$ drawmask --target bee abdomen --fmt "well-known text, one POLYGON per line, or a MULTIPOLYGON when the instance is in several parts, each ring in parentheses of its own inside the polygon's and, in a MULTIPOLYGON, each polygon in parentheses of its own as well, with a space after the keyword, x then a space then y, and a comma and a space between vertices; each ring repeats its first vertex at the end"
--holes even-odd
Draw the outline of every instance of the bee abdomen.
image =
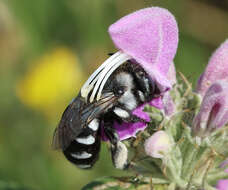
POLYGON ((97 139, 94 144, 90 145, 89 146, 78 143, 75 141, 72 142, 68 148, 64 151, 63 152, 67 159, 78 167, 82 169, 87 169, 92 168, 96 161, 97 161, 99 154, 98 156, 100 149, 100 139, 97 139))
POLYGON ((99 127, 99 123, 94 120, 84 129, 82 133, 80 133, 63 152, 67 159, 78 167, 82 169, 88 169, 92 167, 94 165, 98 158, 100 149, 100 137, 101 136, 97 135, 99 127))

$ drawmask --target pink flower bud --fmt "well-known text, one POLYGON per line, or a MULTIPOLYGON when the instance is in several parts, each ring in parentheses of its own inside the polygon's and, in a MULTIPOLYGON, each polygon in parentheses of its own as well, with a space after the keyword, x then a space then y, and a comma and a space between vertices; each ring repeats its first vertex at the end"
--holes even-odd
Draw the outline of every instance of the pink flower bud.
POLYGON ((214 131, 214 130, 223 126, 227 123, 228 123, 228 98, 227 94, 228 90, 228 82, 223 80, 222 81, 218 81, 211 85, 211 86, 207 91, 203 99, 199 112, 194 119, 193 124, 193 130, 195 134, 195 135, 203 137, 214 131))
POLYGON ((163 158, 165 154, 166 154, 171 150, 172 144, 172 143, 169 136, 163 131, 160 131, 156 132, 150 137, 145 141, 144 147, 146 154, 152 157, 157 158, 163 158))
POLYGON ((218 80, 224 80, 222 79, 228 80, 228 40, 226 40, 214 53, 210 59, 206 69, 205 70, 203 74, 199 78, 197 86, 196 91, 203 96, 212 83, 216 82, 218 80))

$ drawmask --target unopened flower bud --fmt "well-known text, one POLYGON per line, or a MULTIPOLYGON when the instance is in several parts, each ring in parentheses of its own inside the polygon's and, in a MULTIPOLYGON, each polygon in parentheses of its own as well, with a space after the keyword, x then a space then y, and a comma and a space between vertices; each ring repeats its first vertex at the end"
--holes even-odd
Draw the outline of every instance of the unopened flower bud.
POLYGON ((197 86, 196 91, 203 96, 206 92, 210 85, 218 80, 222 80, 224 79, 228 81, 228 40, 226 40, 214 53, 210 59, 206 69, 205 70, 203 74, 199 78, 197 86))
POLYGON ((195 135, 203 137, 209 134, 214 131, 214 130, 223 126, 227 123, 228 123, 228 98, 227 94, 228 90, 228 82, 223 80, 221 81, 217 81, 216 83, 212 84, 210 88, 207 91, 203 99, 199 112, 194 119, 193 124, 193 130, 195 135))
POLYGON ((147 139, 144 145, 145 151, 147 155, 156 158, 163 158, 165 154, 167 154, 171 149, 172 143, 170 139, 170 138, 166 132, 162 131, 157 131, 159 132, 155 132, 152 136, 147 139))

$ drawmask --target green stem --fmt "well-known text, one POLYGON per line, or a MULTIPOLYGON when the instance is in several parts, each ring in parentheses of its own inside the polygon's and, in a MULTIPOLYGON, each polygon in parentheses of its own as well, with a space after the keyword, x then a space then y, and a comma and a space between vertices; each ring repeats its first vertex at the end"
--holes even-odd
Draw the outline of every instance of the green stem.
POLYGON ((180 187, 186 187, 187 183, 183 180, 181 179, 180 175, 178 175, 178 173, 180 174, 181 173, 176 170, 178 169, 174 166, 176 166, 176 162, 177 162, 173 156, 171 156, 167 161, 167 167, 169 170, 170 174, 171 175, 167 177, 171 178, 171 181, 173 181, 180 187))
POLYGON ((194 165, 196 164, 193 164, 195 160, 194 159, 196 155, 198 150, 197 149, 195 146, 190 143, 189 142, 189 147, 185 155, 183 155, 184 159, 182 173, 182 177, 187 180, 189 180, 189 178, 191 175, 191 173, 189 171, 190 168, 194 165))

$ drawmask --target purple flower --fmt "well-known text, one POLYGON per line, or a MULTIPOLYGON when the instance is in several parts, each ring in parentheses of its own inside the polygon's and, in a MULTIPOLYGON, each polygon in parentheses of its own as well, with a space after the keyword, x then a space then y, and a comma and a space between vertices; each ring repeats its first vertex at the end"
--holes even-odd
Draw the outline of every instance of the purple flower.
POLYGON ((144 145, 145 153, 149 156, 156 158, 162 158, 171 150, 172 144, 172 143, 169 136, 167 135, 165 131, 157 131, 150 137, 146 140, 144 145))
POLYGON ((203 99, 199 112, 194 119, 193 124, 193 130, 195 135, 203 137, 209 134, 216 129, 221 127, 228 123, 228 98, 227 94, 228 90, 228 81, 220 80, 222 81, 218 81, 211 85, 211 86, 207 91, 203 99))
POLYGON ((199 78, 197 86, 196 91, 203 96, 211 84, 217 81, 217 80, 221 80, 223 79, 228 80, 228 40, 226 40, 214 53, 210 59, 206 69, 205 70, 203 74, 199 78))
MULTIPOLYGON (((92 90, 89 101, 93 103, 95 96, 98 101, 100 99, 102 90, 109 76, 113 73, 115 69, 128 60, 132 60, 132 64, 136 63, 142 66, 160 90, 161 96, 172 87, 172 82, 167 79, 167 74, 176 52, 178 43, 178 29, 176 21, 173 15, 168 10, 157 7, 150 7, 152 8, 147 8, 137 11, 122 18, 109 27, 109 33, 114 43, 119 50, 119 51, 107 59, 91 76, 83 86, 81 90, 81 96, 87 100, 87 97, 91 90, 92 90)), ((134 136, 139 130, 143 130, 146 126, 146 124, 142 122, 136 123, 115 123, 114 125, 121 140, 134 136)), ((145 118, 149 122, 149 116, 143 112, 144 104, 134 110, 132 114, 136 114, 140 118, 145 118)), ((162 97, 155 98, 149 104, 160 109, 162 108, 162 97)))
MULTIPOLYGON (((171 65, 176 52, 178 41, 178 29, 174 16, 165 9, 154 7, 140 10, 124 17, 109 27, 109 32, 111 37, 116 46, 125 53, 129 55, 146 70, 153 80, 155 80, 162 94, 163 93, 170 89, 173 82, 167 79, 167 74, 171 65)), ((136 135, 137 132, 146 128, 146 124, 142 122, 138 122, 136 123, 123 123, 121 124, 115 123, 114 127, 116 128, 121 140, 131 137, 136 135)), ((149 116, 143 112, 144 104, 140 107, 136 109, 132 112, 140 118, 150 121, 149 116)), ((149 104, 160 109, 164 106, 160 97, 152 100, 149 104)))

